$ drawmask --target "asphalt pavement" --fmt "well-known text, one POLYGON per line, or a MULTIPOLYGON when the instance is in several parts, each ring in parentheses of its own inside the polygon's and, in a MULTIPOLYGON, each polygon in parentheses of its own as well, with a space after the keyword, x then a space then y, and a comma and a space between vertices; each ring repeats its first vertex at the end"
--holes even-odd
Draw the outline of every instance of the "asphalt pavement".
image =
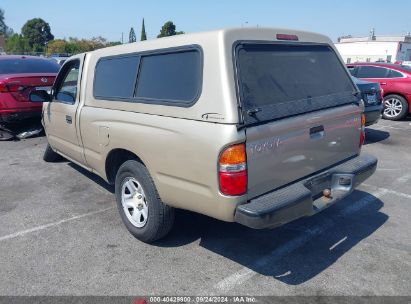
POLYGON ((112 188, 99 178, 69 162, 47 163, 41 161, 47 138, 41 137, 17 141, 0 142, 0 295, 259 295, 411 295, 411 119, 398 122, 381 120, 378 124, 367 128, 367 141, 362 151, 379 157, 378 171, 349 197, 317 215, 297 221, 276 229, 257 231, 232 223, 227 223, 189 212, 178 211, 175 226, 167 238, 152 245, 145 244, 132 237, 123 226, 116 207, 112 188))

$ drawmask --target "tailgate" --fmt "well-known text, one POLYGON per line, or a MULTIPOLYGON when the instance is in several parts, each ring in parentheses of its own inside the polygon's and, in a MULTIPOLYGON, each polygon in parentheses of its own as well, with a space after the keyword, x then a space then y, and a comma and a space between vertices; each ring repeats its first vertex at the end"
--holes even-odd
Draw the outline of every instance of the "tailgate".
POLYGON ((347 105, 339 107, 306 114, 247 128, 246 133, 247 139, 248 191, 249 198, 255 197, 324 169, 338 163, 359 153, 359 144, 361 128, 361 121, 360 117, 362 110, 358 105, 347 105))
POLYGON ((331 45, 306 42, 243 42, 236 47, 236 60, 239 95, 246 135, 248 176, 248 193, 250 199, 334 165, 359 153, 359 146, 361 130, 361 113, 363 109, 359 104, 360 98, 357 89, 344 65, 331 45))

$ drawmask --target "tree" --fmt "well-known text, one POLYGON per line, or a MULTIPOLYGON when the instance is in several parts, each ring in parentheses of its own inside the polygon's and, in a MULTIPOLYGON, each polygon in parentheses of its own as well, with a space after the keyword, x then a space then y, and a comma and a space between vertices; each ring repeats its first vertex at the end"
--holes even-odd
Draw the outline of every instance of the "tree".
POLYGON ((5 14, 4 10, 0 8, 0 35, 2 35, 6 37, 9 37, 13 35, 14 33, 13 29, 10 28, 6 25, 5 20, 5 14))
POLYGON ((122 44, 121 41, 111 41, 113 42, 108 42, 106 46, 108 47, 113 46, 121 45, 122 44))
POLYGON ((28 41, 22 35, 16 34, 11 35, 13 36, 8 37, 5 47, 5 51, 9 53, 16 54, 22 54, 27 53, 32 51, 31 47, 29 45, 28 41))
POLYGON ((22 34, 24 38, 28 40, 30 47, 34 49, 39 50, 45 46, 47 42, 54 39, 54 37, 51 33, 49 24, 40 18, 35 18, 27 21, 24 25, 22 29, 22 34))
POLYGON ((53 54, 57 54, 68 53, 66 47, 67 49, 67 43, 65 40, 57 39, 58 40, 53 40, 48 43, 47 54, 49 55, 53 54))
POLYGON ((6 35, 7 27, 5 21, 4 10, 0 8, 0 35, 6 35))
POLYGON ((162 27, 160 31, 160 34, 156 37, 158 38, 170 36, 176 35, 177 34, 176 29, 176 27, 172 21, 167 21, 162 27))
POLYGON ((136 35, 133 27, 131 27, 129 34, 129 43, 137 42, 136 41, 136 35))
POLYGON ((146 32, 145 28, 145 24, 144 19, 143 17, 142 26, 141 34, 141 38, 140 40, 142 41, 147 40, 146 32))
MULTIPOLYGON (((100 36, 96 37, 94 37, 90 40, 91 44, 92 50, 94 50, 106 47, 107 45, 107 39, 100 36)), ((85 41, 87 41, 86 39, 85 41)))
POLYGON ((71 37, 67 40, 63 40, 59 39, 50 41, 48 44, 48 54, 59 53, 75 54, 92 51, 97 49, 121 44, 121 42, 108 42, 104 37, 98 36, 100 37, 94 37, 91 39, 83 39, 79 40, 79 38, 71 37))
POLYGON ((14 33, 13 29, 9 27, 7 27, 5 35, 5 37, 9 37, 13 35, 14 33))

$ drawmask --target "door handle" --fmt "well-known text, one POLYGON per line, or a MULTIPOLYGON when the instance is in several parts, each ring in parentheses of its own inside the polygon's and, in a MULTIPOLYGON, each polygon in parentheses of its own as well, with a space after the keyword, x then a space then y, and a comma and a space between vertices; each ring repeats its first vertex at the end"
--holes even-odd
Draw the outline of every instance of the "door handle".
POLYGON ((71 124, 72 124, 72 117, 68 115, 66 115, 66 123, 71 124))
POLYGON ((310 135, 311 139, 318 139, 324 137, 325 131, 324 132, 324 127, 325 126, 321 125, 319 126, 318 126, 310 128, 310 135))
POLYGON ((383 85, 387 85, 387 83, 385 82, 383 82, 379 84, 383 85))

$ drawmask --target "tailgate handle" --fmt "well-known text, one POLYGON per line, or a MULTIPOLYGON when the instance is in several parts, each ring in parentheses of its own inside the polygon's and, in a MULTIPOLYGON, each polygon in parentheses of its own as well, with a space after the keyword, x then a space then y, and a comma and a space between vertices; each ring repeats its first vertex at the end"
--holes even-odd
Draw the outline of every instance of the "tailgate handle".
POLYGON ((318 126, 310 128, 310 136, 312 139, 316 139, 324 137, 325 132, 324 131, 324 127, 325 126, 321 125, 319 126, 318 126))

